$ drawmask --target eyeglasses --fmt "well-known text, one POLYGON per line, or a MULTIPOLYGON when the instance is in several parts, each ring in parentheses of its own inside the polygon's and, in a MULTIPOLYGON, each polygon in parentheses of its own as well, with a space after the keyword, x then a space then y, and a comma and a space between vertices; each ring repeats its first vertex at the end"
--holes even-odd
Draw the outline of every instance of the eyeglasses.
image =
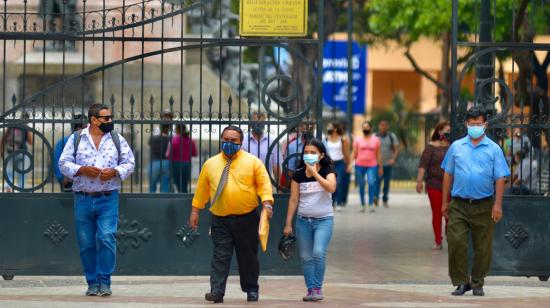
POLYGON ((102 118, 108 121, 109 121, 113 119, 113 116, 111 115, 107 115, 109 116, 94 116, 99 119, 102 118))

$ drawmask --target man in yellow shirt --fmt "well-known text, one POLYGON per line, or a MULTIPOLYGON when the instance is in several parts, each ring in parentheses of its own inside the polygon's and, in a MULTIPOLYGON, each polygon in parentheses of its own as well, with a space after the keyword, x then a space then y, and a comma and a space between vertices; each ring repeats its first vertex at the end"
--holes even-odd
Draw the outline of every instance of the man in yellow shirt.
POLYGON ((190 216, 189 223, 194 230, 198 227, 199 217, 199 210, 204 208, 207 202, 211 201, 210 211, 212 215, 211 234, 214 246, 210 280, 211 291, 205 295, 205 299, 217 303, 222 303, 230 268, 233 251, 236 252, 242 291, 247 293, 247 301, 257 301, 259 297, 259 263, 257 255, 259 240, 258 232, 259 216, 257 209, 259 196, 264 207, 271 219, 273 199, 271 182, 265 166, 258 158, 244 151, 240 150, 243 142, 243 132, 239 127, 229 126, 222 131, 222 152, 206 161, 199 176, 197 187, 192 203, 193 207, 190 216))

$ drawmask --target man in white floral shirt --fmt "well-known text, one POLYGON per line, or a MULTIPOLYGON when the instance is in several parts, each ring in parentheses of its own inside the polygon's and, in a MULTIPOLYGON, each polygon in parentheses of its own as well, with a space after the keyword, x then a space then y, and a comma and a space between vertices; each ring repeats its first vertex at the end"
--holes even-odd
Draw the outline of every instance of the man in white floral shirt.
POLYGON ((132 151, 124 138, 113 130, 112 112, 104 104, 94 104, 89 108, 88 117, 90 125, 86 128, 71 135, 64 148, 59 161, 59 166, 63 175, 73 180, 74 204, 77 236, 84 272, 88 285, 87 296, 108 296, 112 294, 110 287, 112 274, 115 268, 116 246, 115 234, 117 229, 118 215, 119 193, 121 182, 130 176, 134 169, 135 161, 132 151))

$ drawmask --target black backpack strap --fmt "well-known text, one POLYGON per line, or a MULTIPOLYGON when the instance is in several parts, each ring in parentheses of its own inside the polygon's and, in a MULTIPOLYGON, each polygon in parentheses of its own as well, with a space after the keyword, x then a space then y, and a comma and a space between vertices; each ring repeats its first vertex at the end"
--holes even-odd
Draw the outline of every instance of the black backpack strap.
POLYGON ((117 132, 113 130, 113 131, 110 132, 111 137, 115 146, 117 150, 118 156, 118 163, 120 163, 121 159, 121 149, 120 140, 118 132, 117 132))
POLYGON ((78 147, 81 140, 81 130, 78 130, 73 133, 73 148, 74 146, 73 152, 73 156, 76 163, 76 159, 78 147))

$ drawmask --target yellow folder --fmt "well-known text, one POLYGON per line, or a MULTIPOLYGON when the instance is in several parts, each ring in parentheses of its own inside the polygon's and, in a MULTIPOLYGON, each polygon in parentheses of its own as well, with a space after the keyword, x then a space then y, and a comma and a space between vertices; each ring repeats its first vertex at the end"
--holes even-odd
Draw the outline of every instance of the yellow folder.
POLYGON ((267 248, 268 239, 269 231, 269 223, 268 214, 266 209, 262 209, 259 226, 258 232, 261 245, 263 251, 265 252, 267 248))

